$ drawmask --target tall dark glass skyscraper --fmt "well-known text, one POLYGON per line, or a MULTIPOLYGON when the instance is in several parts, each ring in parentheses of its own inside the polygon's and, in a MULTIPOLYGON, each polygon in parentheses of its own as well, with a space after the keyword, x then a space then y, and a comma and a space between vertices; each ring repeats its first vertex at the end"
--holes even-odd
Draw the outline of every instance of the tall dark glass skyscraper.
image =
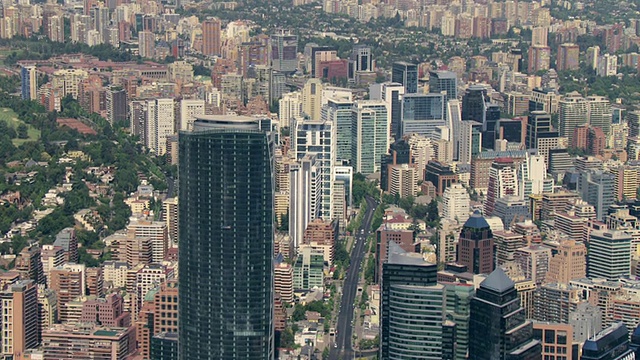
POLYGON ((417 93, 418 87, 418 72, 417 65, 411 63, 403 62, 395 62, 392 66, 392 82, 401 83, 405 88, 405 93, 408 94, 417 93))
POLYGON ((539 341, 533 339, 533 327, 531 322, 525 319, 524 309, 520 305, 520 298, 513 282, 504 272, 501 268, 496 268, 480 285, 476 293, 476 297, 471 300, 470 308, 469 359, 474 360, 496 359, 503 360, 541 360, 541 353, 542 349, 539 341))
POLYGON ((179 139, 179 222, 180 226, 179 271, 181 275, 179 291, 179 360, 227 359, 274 359, 273 326, 273 198, 274 194, 273 171, 273 141, 270 132, 264 131, 260 121, 253 118, 233 116, 211 116, 196 119, 193 132, 181 132, 179 139))

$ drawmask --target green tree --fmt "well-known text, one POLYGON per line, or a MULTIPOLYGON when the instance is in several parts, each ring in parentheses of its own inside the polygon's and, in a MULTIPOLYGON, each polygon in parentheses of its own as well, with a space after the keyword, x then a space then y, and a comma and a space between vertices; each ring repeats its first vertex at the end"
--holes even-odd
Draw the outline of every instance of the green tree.
POLYGON ((28 132, 28 127, 24 124, 19 124, 17 128, 17 132, 18 138, 22 139, 26 139, 29 137, 28 132))

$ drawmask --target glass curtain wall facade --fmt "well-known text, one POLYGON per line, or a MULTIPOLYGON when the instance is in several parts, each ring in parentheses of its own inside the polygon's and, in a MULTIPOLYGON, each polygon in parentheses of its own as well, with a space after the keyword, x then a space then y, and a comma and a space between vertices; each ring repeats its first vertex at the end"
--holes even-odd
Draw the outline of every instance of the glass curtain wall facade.
POLYGON ((179 360, 216 359, 274 359, 273 330, 273 198, 274 194, 273 167, 273 144, 271 133, 262 131, 256 120, 248 117, 209 117, 212 119, 194 121, 194 132, 181 132, 179 140, 180 167, 179 172, 180 247, 179 252, 179 272, 181 276, 179 291, 179 360))

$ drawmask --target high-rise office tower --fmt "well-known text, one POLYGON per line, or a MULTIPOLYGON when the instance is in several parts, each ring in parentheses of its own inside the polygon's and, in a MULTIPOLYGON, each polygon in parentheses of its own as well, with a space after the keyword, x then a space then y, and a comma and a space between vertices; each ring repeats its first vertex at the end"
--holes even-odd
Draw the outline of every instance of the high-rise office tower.
POLYGON ((404 86, 406 94, 417 93, 418 91, 418 72, 417 65, 411 63, 403 62, 394 62, 392 66, 392 82, 401 84, 404 86))
POLYGON ((355 63, 354 71, 359 72, 369 72, 373 71, 373 61, 372 50, 370 46, 364 45, 356 45, 353 49, 352 55, 352 59, 355 63))
POLYGON ((474 287, 469 284, 463 283, 445 283, 445 295, 446 303, 445 312, 447 323, 452 323, 454 329, 453 333, 455 334, 454 339, 455 346, 449 346, 443 337, 443 359, 462 360, 467 358, 469 342, 470 303, 474 295, 475 291, 474 287), (446 350, 453 352, 450 357, 444 357, 446 350))
POLYGON ((297 67, 297 55, 298 39, 297 35, 293 35, 287 30, 280 29, 277 33, 270 36, 271 52, 271 65, 274 70, 284 73, 292 73, 296 71, 297 67))
POLYGON ((444 92, 446 96, 447 101, 453 100, 457 100, 457 74, 451 71, 430 71, 429 84, 429 92, 434 93, 440 93, 444 92))
POLYGON ((208 18, 202 22, 202 38, 203 36, 202 52, 204 55, 211 56, 220 55, 221 45, 221 23, 220 19, 216 18, 208 18))
POLYGON ((559 46, 557 55, 556 68, 557 71, 573 70, 577 70, 579 67, 579 45, 572 43, 564 43, 559 46))
POLYGON ((588 122, 588 113, 589 105, 586 99, 576 92, 573 92, 568 94, 563 100, 559 101, 559 116, 558 120, 559 124, 559 130, 560 136, 567 137, 569 145, 573 143, 574 130, 577 126, 588 122))
POLYGON ((332 196, 333 174, 333 169, 336 163, 336 128, 332 122, 320 120, 315 121, 311 120, 303 120, 302 122, 294 121, 295 125, 291 131, 292 149, 294 157, 299 160, 308 155, 314 155, 318 161, 321 174, 319 216, 328 219, 332 219, 332 196))
POLYGON ((462 129, 462 122, 461 105, 460 101, 456 99, 452 99, 447 101, 446 106, 446 116, 445 123, 448 128, 451 129, 452 134, 454 155, 454 159, 459 159, 460 142, 460 138, 462 129))
POLYGON ((393 82, 387 82, 379 84, 374 84, 370 86, 370 100, 380 100, 386 103, 388 111, 388 120, 390 128, 390 133, 394 140, 402 138, 402 106, 401 101, 402 97, 405 93, 405 88, 401 83, 393 82))
POLYGON ((594 127, 599 127, 603 131, 605 135, 609 135, 612 122, 612 117, 611 106, 610 101, 606 98, 602 96, 588 96, 587 100, 589 104, 589 124, 594 127))
POLYGON ((470 196, 469 195, 466 188, 460 183, 455 183, 445 189, 443 196, 443 210, 442 217, 445 219, 453 219, 460 223, 465 223, 470 216, 469 211, 470 196))
POLYGON ((37 83, 37 74, 35 65, 27 65, 21 67, 21 98, 24 100, 35 100, 38 94, 37 83))
POLYGON ((119 87, 110 87, 106 92, 106 101, 107 119, 111 125, 117 124, 118 123, 122 124, 126 121, 127 117, 127 93, 123 88, 119 87))
POLYGON ((459 162, 465 164, 470 164, 473 157, 480 153, 482 146, 482 125, 480 122, 472 121, 461 121, 461 127, 459 143, 459 162))
POLYGON ((465 223, 461 231, 457 251, 457 263, 466 266, 468 272, 475 274, 487 274, 493 271, 494 267, 494 244, 493 235, 490 226, 480 212, 476 210, 468 219, 465 223))
POLYGON ((596 216, 598 220, 603 221, 606 214, 609 208, 615 201, 615 196, 614 187, 615 177, 612 173, 590 170, 592 171, 585 171, 580 173, 580 177, 577 183, 577 190, 583 200, 594 206, 596 210, 596 216))
POLYGON ((392 360, 429 359, 442 359, 443 285, 437 283, 437 266, 424 261, 421 255, 416 253, 408 253, 403 250, 395 243, 390 242, 388 260, 383 264, 381 304, 381 324, 380 331, 381 335, 380 358, 392 360))
POLYGON ((3 335, 2 350, 1 354, 8 358, 18 358, 22 356, 27 349, 36 348, 40 341, 38 310, 38 301, 37 286, 32 280, 20 280, 10 286, 0 294, 1 301, 0 305, 3 315, 3 320, 0 326, 3 335))
POLYGON ((99 34, 99 38, 98 43, 108 43, 108 29, 110 25, 110 8, 103 6, 100 6, 93 8, 93 30, 96 30, 99 34))
POLYGON ((351 127, 352 123, 351 115, 353 102, 349 100, 335 99, 328 99, 328 103, 322 107, 321 117, 322 121, 329 121, 333 123, 336 128, 335 153, 336 161, 338 163, 350 163, 351 159, 351 139, 351 127))
POLYGON ((351 130, 352 138, 351 143, 352 147, 351 164, 355 171, 367 175, 379 171, 381 160, 381 156, 387 153, 389 146, 388 107, 384 102, 375 100, 363 100, 354 102, 352 109, 352 125, 351 130))
POLYGON ((506 196, 519 196, 520 194, 515 166, 513 159, 509 158, 498 158, 493 161, 489 170, 489 177, 487 195, 484 204, 484 214, 489 216, 493 214, 495 207, 496 200, 506 196))
POLYGON ((235 116, 217 116, 195 121, 193 132, 180 132, 180 177, 179 190, 180 230, 179 271, 181 278, 179 289, 179 327, 180 359, 274 359, 273 300, 273 210, 273 135, 261 123, 269 120, 235 116))
POLYGON ((591 230, 589 237, 589 250, 587 258, 587 275, 592 278, 604 278, 610 280, 615 280, 622 276, 630 274, 631 254, 631 235, 619 230, 591 230))
POLYGON ((436 138, 437 127, 446 125, 445 121, 446 117, 446 95, 441 93, 430 93, 428 94, 407 94, 402 96, 401 105, 401 132, 402 136, 416 134, 431 138, 436 138))
POLYGON ((471 85, 466 91, 462 98, 462 120, 472 120, 480 122, 482 126, 483 135, 482 140, 482 146, 489 149, 494 148, 494 134, 496 124, 500 118, 500 110, 498 105, 492 101, 488 95, 488 90, 486 86, 478 85, 471 85))
POLYGON ((533 339, 533 330, 532 323, 526 320, 524 310, 521 306, 520 299, 515 288, 515 284, 504 272, 501 268, 496 268, 480 285, 476 292, 476 296, 471 301, 469 359, 473 360, 488 359, 523 360, 536 360, 541 359, 541 347, 539 342, 533 339))
POLYGON ((544 137, 543 134, 547 134, 553 131, 551 120, 551 116, 547 113, 543 111, 536 111, 531 112, 528 116, 526 136, 525 139, 525 145, 526 149, 532 149, 537 148, 537 139, 540 137, 544 137))

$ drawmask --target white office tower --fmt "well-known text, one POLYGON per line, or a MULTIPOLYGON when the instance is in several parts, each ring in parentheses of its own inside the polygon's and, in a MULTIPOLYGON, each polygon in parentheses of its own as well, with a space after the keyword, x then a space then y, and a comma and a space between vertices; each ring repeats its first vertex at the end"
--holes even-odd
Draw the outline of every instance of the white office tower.
POLYGON ((459 143, 462 124, 461 105, 460 101, 456 99, 452 99, 447 101, 446 108, 446 125, 451 131, 452 135, 451 139, 453 142, 454 159, 459 159, 459 143))
POLYGON ((521 194, 521 198, 528 199, 529 195, 536 194, 549 193, 553 192, 554 183, 553 178, 547 176, 547 166, 545 162, 545 156, 541 155, 535 155, 527 154, 525 161, 521 162, 518 178, 520 184, 521 194))
POLYGON ((283 96, 279 101, 279 109, 278 114, 281 127, 290 127, 291 119, 301 116, 302 108, 302 95, 300 91, 284 94, 283 96))
POLYGON ((597 65, 597 75, 603 77, 616 76, 617 72, 618 57, 614 53, 613 55, 609 54, 604 54, 598 58, 597 65))
POLYGON ((459 183, 453 183, 451 186, 447 187, 443 194, 443 219, 456 220, 460 224, 464 224, 469 217, 470 201, 470 197, 465 187, 459 183))
POLYGON ((371 100, 379 100, 384 102, 387 106, 388 112, 387 117, 390 134, 394 134, 398 138, 402 135, 401 122, 401 99, 405 92, 405 88, 401 83, 388 82, 377 84, 371 85, 369 91, 371 100))
POLYGON ((140 137, 140 141, 152 152, 159 156, 166 154, 166 143, 167 137, 175 133, 175 125, 174 121, 175 117, 174 104, 174 99, 151 99, 147 100, 132 101, 130 104, 130 112, 131 130, 132 134, 140 137))
POLYGON ((295 247, 302 243, 303 236, 307 226, 311 221, 319 216, 319 210, 321 190, 321 171, 315 155, 306 155, 295 164, 290 167, 290 188, 289 217, 289 235, 295 247))
POLYGON ((206 93, 206 103, 218 108, 220 107, 222 99, 222 95, 219 89, 218 89, 214 87, 210 91, 206 93))
POLYGON ((182 99, 180 105, 180 130, 186 130, 191 131, 193 128, 193 123, 197 116, 201 116, 205 115, 205 100, 189 99, 182 99))
POLYGON ((305 84, 302 90, 302 109, 303 113, 307 115, 310 119, 315 120, 320 120, 322 103, 322 95, 323 85, 321 79, 309 79, 305 84))
POLYGON ((381 156, 387 153, 389 146, 389 124, 387 120, 388 114, 388 108, 386 103, 380 100, 362 100, 354 103, 352 110, 352 149, 351 164, 355 172, 367 175, 380 171, 381 156))
MULTIPOLYGON (((417 169, 425 169, 428 161, 434 158, 435 152, 434 145, 431 139, 417 134, 413 134, 408 137, 407 141, 410 147, 412 159, 413 163, 417 169)), ((425 174, 421 173, 418 177, 423 180, 425 174)))
POLYGON ((459 150, 458 159, 461 164, 470 164, 473 156, 481 151, 482 137, 482 124, 475 121, 462 121, 460 128, 459 150))
POLYGON ((336 128, 331 121, 313 120, 306 119, 301 121, 294 120, 293 124, 295 131, 291 132, 292 151, 295 159, 299 160, 308 155, 314 155, 317 159, 321 174, 321 192, 319 216, 326 220, 332 219, 332 200, 333 169, 336 159, 336 128))
POLYGON ((603 131, 605 135, 609 136, 612 121, 612 117, 611 106, 610 101, 606 98, 602 96, 587 96, 588 105, 589 121, 590 125, 594 127, 599 127, 603 131))

